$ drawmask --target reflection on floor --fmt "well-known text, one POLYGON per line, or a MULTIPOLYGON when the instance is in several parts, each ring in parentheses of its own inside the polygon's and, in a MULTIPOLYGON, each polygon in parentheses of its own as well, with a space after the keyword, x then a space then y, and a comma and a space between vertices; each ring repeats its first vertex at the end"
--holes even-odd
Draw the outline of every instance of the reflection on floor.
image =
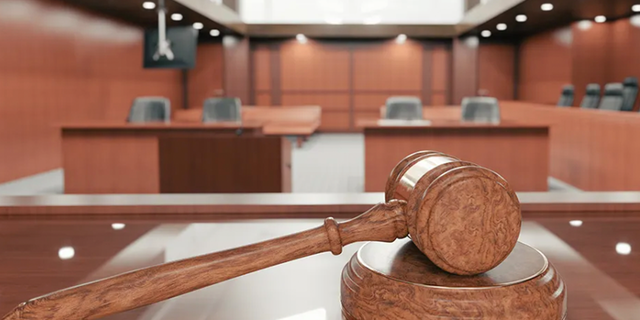
MULTIPOLYGON (((364 192, 364 136, 360 134, 316 134, 300 148, 294 148, 292 156, 292 188, 294 193, 353 193, 364 192)), ((58 169, 0 185, 0 195, 19 195, 58 194, 63 193, 64 187, 63 170, 58 169)), ((549 191, 581 191, 573 187, 553 178, 549 178, 549 191)))

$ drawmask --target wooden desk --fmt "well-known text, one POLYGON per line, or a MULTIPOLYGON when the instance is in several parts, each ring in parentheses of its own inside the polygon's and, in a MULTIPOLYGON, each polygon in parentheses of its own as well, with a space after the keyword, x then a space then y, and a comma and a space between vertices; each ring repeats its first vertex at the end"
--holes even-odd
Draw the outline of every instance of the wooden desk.
MULTIPOLYGON (((297 137, 298 146, 302 146, 302 141, 306 139, 318 130, 321 122, 321 106, 299 106, 277 107, 243 106, 242 111, 242 121, 261 124, 264 135, 285 135, 297 137)), ((202 108, 195 108, 184 110, 176 110, 173 115, 174 121, 181 122, 201 122, 202 116, 202 108)))
POLYGON ((263 136, 260 124, 246 123, 241 127, 236 124, 147 124, 143 125, 119 123, 111 124, 70 124, 62 127, 62 146, 65 187, 65 193, 82 194, 115 193, 188 193, 287 192, 291 190, 291 149, 289 140, 280 136, 263 136))
POLYGON ((498 125, 464 123, 448 120, 434 120, 430 126, 389 126, 379 125, 377 120, 362 120, 357 125, 364 129, 365 141, 365 192, 383 191, 387 179, 391 171, 399 161, 407 155, 422 150, 436 150, 490 168, 506 178, 516 191, 546 191, 549 168, 549 131, 548 126, 505 121, 498 125))

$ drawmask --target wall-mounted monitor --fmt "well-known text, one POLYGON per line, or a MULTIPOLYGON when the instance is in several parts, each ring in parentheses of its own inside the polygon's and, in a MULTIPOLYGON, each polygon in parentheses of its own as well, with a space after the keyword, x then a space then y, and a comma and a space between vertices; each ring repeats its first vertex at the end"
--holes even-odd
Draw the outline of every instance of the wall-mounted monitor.
POLYGON ((158 55, 159 34, 158 29, 151 29, 145 30, 144 43, 144 53, 143 62, 144 68, 166 68, 189 69, 195 67, 198 35, 198 31, 191 26, 175 27, 167 28, 166 33, 166 38, 169 42, 169 48, 173 56, 172 60, 166 55, 158 55))

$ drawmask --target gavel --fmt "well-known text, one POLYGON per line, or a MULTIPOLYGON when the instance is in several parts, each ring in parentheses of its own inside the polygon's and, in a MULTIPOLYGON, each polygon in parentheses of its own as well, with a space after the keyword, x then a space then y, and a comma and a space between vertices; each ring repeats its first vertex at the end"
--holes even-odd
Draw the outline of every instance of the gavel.
POLYGON ((340 255, 343 246, 356 242, 367 241, 391 242, 409 235, 417 247, 438 267, 450 273, 461 275, 475 275, 491 270, 502 262, 515 247, 521 226, 520 206, 517 197, 505 179, 489 169, 437 152, 425 151, 415 153, 405 158, 394 168, 387 182, 385 197, 386 203, 379 204, 354 219, 340 223, 328 217, 322 226, 306 231, 255 244, 142 269, 55 292, 21 304, 3 318, 4 320, 25 319, 94 319, 148 305, 246 274, 286 262, 328 251, 340 255))

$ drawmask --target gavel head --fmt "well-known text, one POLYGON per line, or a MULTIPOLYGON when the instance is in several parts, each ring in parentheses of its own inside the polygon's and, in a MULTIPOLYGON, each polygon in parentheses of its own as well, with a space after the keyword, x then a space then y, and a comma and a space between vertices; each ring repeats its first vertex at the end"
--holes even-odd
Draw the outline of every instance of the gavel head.
POLYGON ((410 236, 415 245, 436 265, 447 272, 462 275, 471 275, 483 273, 492 269, 506 259, 516 245, 521 226, 520 204, 515 193, 504 179, 495 172, 479 166, 441 153, 430 151, 423 151, 412 154, 401 161, 393 170, 387 183, 385 196, 387 202, 394 199, 407 201, 406 218, 410 236))

